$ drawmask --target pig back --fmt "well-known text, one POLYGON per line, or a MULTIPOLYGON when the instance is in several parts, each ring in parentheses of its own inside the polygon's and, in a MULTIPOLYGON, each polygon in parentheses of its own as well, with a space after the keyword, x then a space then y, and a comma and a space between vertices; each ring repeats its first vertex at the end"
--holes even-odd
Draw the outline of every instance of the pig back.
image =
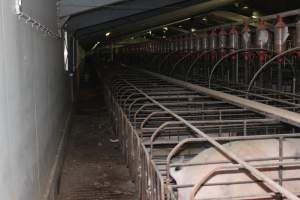
MULTIPOLYGON (((261 183, 252 182, 255 178, 250 173, 245 170, 232 170, 216 174, 205 183, 211 184, 213 183, 246 182, 242 184, 225 184, 210 186, 205 186, 200 189, 195 198, 221 198, 243 196, 251 196, 261 194, 265 194, 268 189, 261 183)), ((267 158, 279 157, 279 140, 273 139, 268 139, 266 140, 251 140, 230 142, 222 145, 227 149, 237 155, 244 160, 257 160, 267 158)), ((195 184, 204 178, 215 169, 221 166, 228 165, 223 163, 221 164, 210 164, 191 166, 185 166, 178 170, 171 168, 170 173, 171 175, 178 185, 187 184, 195 184)), ((203 163, 219 161, 224 162, 229 161, 229 159, 217 150, 213 148, 209 148, 204 150, 187 162, 188 164, 195 163, 203 163)), ((285 139, 282 144, 284 157, 296 156, 300 156, 300 139, 285 139)), ((283 181, 283 186, 293 192, 300 192, 300 181, 297 180, 293 181, 283 181)), ((282 171, 282 179, 300 177, 300 170, 296 169, 288 170, 286 169, 282 171)), ((192 188, 183 188, 178 190, 178 200, 185 200, 190 199, 192 188)), ((278 170, 264 169, 263 172, 272 179, 279 179, 279 175, 278 170)), ((249 161, 250 164, 261 164, 278 162, 278 160, 263 161, 249 161)))

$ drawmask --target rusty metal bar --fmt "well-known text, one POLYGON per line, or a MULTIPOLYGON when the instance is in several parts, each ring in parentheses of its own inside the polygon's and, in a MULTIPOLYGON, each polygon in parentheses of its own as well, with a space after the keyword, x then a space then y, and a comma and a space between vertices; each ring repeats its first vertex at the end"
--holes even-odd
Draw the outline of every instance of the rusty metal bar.
MULTIPOLYGON (((138 91, 159 107, 168 112, 174 117, 178 120, 181 121, 195 132, 201 136, 207 139, 213 146, 221 151, 226 155, 246 169, 250 172, 257 178, 262 180, 274 191, 280 192, 281 193, 292 200, 300 200, 298 197, 272 180, 267 176, 258 170, 254 167, 248 164, 248 163, 241 159, 233 153, 229 151, 220 144, 210 137, 198 129, 190 123, 178 115, 176 114, 166 107, 162 105, 157 101, 152 98, 134 85, 125 80, 124 80, 130 86, 138 91)), ((153 72, 147 72, 155 77, 164 79, 169 80, 166 78, 161 78, 165 76, 152 73, 153 72)), ((209 93, 207 92, 208 95, 211 95, 212 91, 209 93)), ((299 117, 299 121, 300 123, 300 119, 299 117)), ((179 86, 180 84, 177 83, 179 86)))
POLYGON ((240 107, 249 109, 253 111, 258 112, 271 118, 290 124, 295 126, 300 127, 300 114, 282 109, 272 106, 264 104, 244 98, 239 97, 229 94, 207 88, 189 83, 184 81, 179 80, 159 74, 144 70, 138 70, 145 73, 161 79, 174 84, 191 90, 194 91, 214 97, 225 102, 227 102, 240 107))

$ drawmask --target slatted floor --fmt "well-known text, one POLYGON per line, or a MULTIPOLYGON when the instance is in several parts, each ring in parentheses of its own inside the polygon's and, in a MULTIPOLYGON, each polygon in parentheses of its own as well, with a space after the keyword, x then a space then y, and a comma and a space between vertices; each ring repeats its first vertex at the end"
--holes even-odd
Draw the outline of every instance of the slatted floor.
POLYGON ((130 179, 128 170, 125 165, 119 148, 117 143, 111 143, 109 140, 111 136, 111 124, 100 93, 101 89, 84 89, 82 96, 83 98, 80 102, 77 110, 73 117, 73 124, 65 159, 59 195, 59 200, 133 200, 137 199, 134 185, 130 179))

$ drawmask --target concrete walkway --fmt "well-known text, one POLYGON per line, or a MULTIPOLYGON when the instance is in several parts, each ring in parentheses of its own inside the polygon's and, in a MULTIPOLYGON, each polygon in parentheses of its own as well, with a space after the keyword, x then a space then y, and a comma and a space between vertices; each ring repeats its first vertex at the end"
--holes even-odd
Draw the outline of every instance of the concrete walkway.
POLYGON ((120 150, 118 143, 111 143, 109 140, 111 136, 112 126, 105 106, 101 94, 101 88, 96 89, 85 89, 81 91, 81 100, 73 117, 73 124, 65 159, 58 200, 137 200, 135 187, 130 178, 128 170, 125 165, 120 150))

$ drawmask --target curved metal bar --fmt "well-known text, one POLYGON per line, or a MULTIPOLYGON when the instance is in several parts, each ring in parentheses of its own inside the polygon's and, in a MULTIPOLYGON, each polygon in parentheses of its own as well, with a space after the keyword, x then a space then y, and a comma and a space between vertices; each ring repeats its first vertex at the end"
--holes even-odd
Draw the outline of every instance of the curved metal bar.
POLYGON ((178 51, 171 52, 165 56, 165 57, 162 61, 158 66, 158 72, 162 71, 161 70, 162 65, 167 61, 170 56, 174 54, 183 51, 181 50, 176 50, 178 51))
POLYGON ((153 145, 153 143, 156 138, 160 132, 162 130, 166 127, 170 125, 184 124, 182 123, 184 122, 176 121, 167 121, 169 122, 165 122, 162 124, 155 130, 151 136, 150 141, 150 159, 152 159, 153 145))
MULTIPOLYGON (((201 188, 206 183, 212 178, 216 176, 216 172, 217 173, 224 170, 231 170, 236 169, 237 171, 244 167, 239 164, 232 164, 230 165, 222 165, 217 167, 204 176, 197 184, 195 184, 193 188, 190 196, 190 200, 195 200, 197 194, 201 188)), ((276 168, 275 171, 278 167, 279 166, 291 166, 289 165, 295 166, 295 165, 299 167, 300 166, 300 162, 298 161, 279 161, 275 163, 272 163, 254 164, 251 166, 258 168, 266 168, 264 167, 272 168, 276 168)), ((246 173, 244 172, 239 172, 242 173, 246 173)))
POLYGON ((125 85, 120 82, 117 83, 114 84, 116 85, 111 86, 111 91, 112 89, 111 93, 112 91, 112 95, 116 95, 117 91, 118 93, 119 88, 124 86, 125 85))
POLYGON ((178 64, 179 64, 183 61, 188 57, 193 54, 198 53, 196 52, 191 52, 185 55, 175 63, 172 69, 169 74, 171 76, 175 70, 178 64))
MULTIPOLYGON (((136 104, 138 101, 145 100, 143 99, 148 100, 146 98, 140 97, 141 98, 137 98, 129 105, 128 109, 128 113, 127 113, 130 120, 131 116, 131 110, 134 104, 136 104)), ((134 118, 134 125, 136 122, 136 118, 134 118)), ((126 111, 126 107, 124 107, 125 113, 126 111)))
POLYGON ((120 87, 117 92, 116 97, 118 99, 116 99, 118 103, 122 103, 121 102, 123 95, 124 95, 128 92, 133 91, 132 88, 131 88, 127 86, 124 86, 124 85, 120 87))
POLYGON ((122 93, 122 91, 123 93, 126 88, 127 88, 131 89, 130 88, 129 86, 124 84, 124 85, 117 86, 113 92, 115 92, 112 94, 116 95, 117 101, 118 101, 120 96, 122 93))
MULTIPOLYGON (((254 88, 262 91, 267 92, 277 93, 284 96, 292 98, 295 97, 300 98, 300 95, 295 94, 290 92, 283 92, 268 88, 264 88, 257 86, 254 88)), ((224 88, 228 90, 237 91, 243 93, 247 93, 246 91, 242 90, 240 90, 236 89, 223 86, 221 87, 224 88)), ((252 95, 257 95, 261 97, 265 97, 265 96, 260 95, 256 93, 248 93, 252 95)), ((242 87, 246 86, 245 84, 241 83, 239 83, 242 87)), ((273 99, 272 97, 272 100, 276 101, 279 99, 273 99)), ((219 83, 218 86, 220 86, 219 83)), ((281 99, 280 101, 282 101, 281 99)))
POLYGON ((273 57, 260 67, 260 69, 255 73, 248 86, 247 92, 249 92, 254 83, 256 79, 263 70, 271 63, 277 59, 285 55, 294 51, 300 50, 300 47, 294 47, 296 48, 289 49, 273 57))
POLYGON ((209 51, 205 51, 201 53, 198 57, 197 56, 191 65, 190 65, 185 76, 185 81, 186 81, 188 76, 190 72, 194 66, 199 60, 201 57, 202 59, 202 56, 206 55, 206 54, 211 52, 214 50, 207 50, 209 51))
POLYGON ((295 68, 292 63, 292 61, 286 58, 284 58, 285 60, 289 65, 290 66, 293 73, 294 77, 296 77, 296 72, 295 68))
POLYGON ((184 49, 182 50, 178 50, 170 53, 166 56, 166 60, 165 58, 160 65, 158 67, 158 71, 159 73, 162 66, 163 63, 164 65, 165 61, 167 61, 170 56, 174 54, 182 51, 183 52, 193 50, 191 49, 184 49))
MULTIPOLYGON (((167 180, 170 179, 170 175, 171 161, 172 159, 183 147, 186 144, 197 142, 197 143, 208 142, 206 139, 202 138, 188 138, 179 142, 169 153, 167 157, 166 163, 167 173, 167 180)), ((221 137, 215 139, 218 141, 228 141, 247 140, 251 140, 266 139, 270 139, 284 137, 300 137, 300 134, 280 134, 278 135, 272 135, 256 136, 258 135, 252 136, 238 136, 227 138, 229 137, 221 137)), ((194 186, 195 191, 194 195, 196 195, 202 184, 203 180, 206 180, 211 177, 211 175, 216 171, 221 169, 218 168, 213 170, 213 173, 210 173, 204 178, 195 185, 194 186)), ((239 168, 244 168, 240 165, 233 164, 229 165, 228 166, 229 162, 227 165, 221 165, 223 166, 230 167, 228 168, 239 166, 239 168)))
POLYGON ((165 111, 155 111, 157 112, 153 112, 146 117, 141 124, 140 127, 141 131, 143 129, 145 124, 154 116, 158 114, 167 114, 167 112, 165 111))
MULTIPOLYGON (((136 126, 136 119, 138 114, 146 107, 150 106, 154 106, 156 105, 152 103, 148 103, 143 105, 137 109, 134 115, 134 122, 136 126)), ((158 112, 160 111, 156 111, 154 112, 158 112)), ((142 128, 141 129, 142 131, 142 128)))
MULTIPOLYGON (((135 96, 136 95, 140 95, 140 93, 133 93, 129 95, 128 95, 126 99, 124 101, 122 106, 125 110, 126 112, 126 104, 127 102, 130 98, 135 96)), ((133 100, 133 104, 134 103, 140 99, 141 98, 137 98, 133 100)), ((130 103, 128 110, 129 112, 131 108, 131 104, 130 103)))
POLYGON ((124 81, 121 79, 114 79, 111 83, 111 88, 113 89, 112 94, 115 94, 115 90, 119 89, 117 88, 119 87, 123 85, 124 85, 124 81))
MULTIPOLYGON (((126 100, 127 99, 126 96, 127 94, 131 95, 131 93, 128 93, 132 91, 133 90, 129 88, 120 93, 119 97, 118 102, 121 106, 121 107, 125 106, 122 104, 122 100, 126 100)), ((137 94, 136 92, 135 94, 137 94)))
POLYGON ((176 114, 168 108, 164 106, 157 101, 135 86, 129 82, 125 80, 129 86, 130 85, 133 88, 138 91, 163 110, 167 111, 168 112, 175 118, 179 121, 180 121, 197 134, 205 139, 213 146, 221 152, 225 154, 228 158, 244 167, 247 170, 255 177, 264 181, 269 187, 269 188, 275 192, 279 192, 281 193, 288 198, 292 200, 300 200, 296 195, 292 193, 288 190, 284 188, 254 167, 250 165, 245 161, 239 157, 234 153, 226 148, 221 144, 218 142, 213 138, 209 136, 202 131, 197 128, 189 122, 180 116, 176 114))
MULTIPOLYGON (((144 99, 147 100, 145 97, 138 97, 140 98, 136 98, 129 104, 128 108, 128 112, 130 112, 132 107, 137 101, 144 100, 144 99)), ((139 94, 140 96, 140 93, 134 93, 134 95, 139 94)), ((124 103, 125 111, 126 109, 125 105, 124 103)))
MULTIPOLYGON (((292 87, 293 93, 295 93, 295 89, 296 85, 295 87, 296 81, 296 71, 294 66, 291 61, 292 60, 290 60, 286 58, 284 58, 286 62, 287 62, 289 67, 290 67, 293 74, 293 83, 292 87)), ((281 92, 277 91, 275 92, 279 93, 281 92)), ((249 93, 247 90, 246 94, 249 93)), ((262 88, 265 89, 267 88, 262 88)))
MULTIPOLYGON (((141 124, 140 127, 140 129, 143 129, 145 124, 154 116, 160 114, 169 114, 168 112, 164 111, 155 111, 157 112, 153 112, 147 116, 141 124)), ((181 113, 203 113, 203 111, 173 111, 178 114, 181 113)), ((216 110, 205 110, 205 112, 216 112, 216 110)), ((239 111, 244 110, 246 109, 234 109, 234 111, 239 111)), ((227 109, 223 110, 223 112, 226 111, 232 111, 231 109, 225 110, 227 109)))
MULTIPOLYGON (((222 88, 227 89, 231 91, 239 92, 243 94, 250 94, 252 96, 258 97, 264 99, 277 102, 291 106, 295 107, 299 107, 300 105, 296 103, 291 102, 284 100, 276 98, 274 98, 258 94, 259 93, 252 93, 241 90, 233 89, 228 87, 224 87, 222 88)), ((279 92, 278 94, 280 94, 279 92)), ((284 94, 283 92, 282 94, 284 94)))
POLYGON ((214 72, 221 62, 222 62, 227 58, 231 56, 242 52, 249 51, 259 51, 257 50, 272 52, 272 51, 264 49, 258 48, 249 48, 245 49, 242 49, 231 52, 227 54, 217 61, 213 67, 209 76, 208 86, 210 89, 211 84, 211 80, 214 72))
POLYGON ((231 94, 218 91, 210 89, 209 88, 183 81, 159 74, 151 72, 145 70, 135 69, 150 75, 151 75, 166 81, 193 91, 210 96, 234 105, 239 107, 246 108, 252 111, 262 113, 267 116, 280 121, 286 123, 299 127, 300 127, 300 114, 276 107, 268 105, 255 101, 244 98, 239 97, 231 94))
POLYGON ((196 184, 195 184, 193 188, 190 196, 190 200, 195 200, 195 198, 198 192, 203 185, 210 179, 211 179, 216 172, 222 170, 222 169, 231 168, 239 166, 240 165, 232 164, 230 165, 222 165, 217 167, 208 173, 196 184))
POLYGON ((159 54, 155 56, 153 56, 153 57, 151 61, 150 61, 148 66, 150 66, 150 68, 153 64, 154 63, 161 57, 165 55, 166 54, 159 54))
POLYGON ((145 104, 144 104, 137 109, 134 114, 134 121, 136 124, 136 120, 137 116, 139 113, 140 112, 146 107, 156 105, 152 103, 147 103, 145 104))

